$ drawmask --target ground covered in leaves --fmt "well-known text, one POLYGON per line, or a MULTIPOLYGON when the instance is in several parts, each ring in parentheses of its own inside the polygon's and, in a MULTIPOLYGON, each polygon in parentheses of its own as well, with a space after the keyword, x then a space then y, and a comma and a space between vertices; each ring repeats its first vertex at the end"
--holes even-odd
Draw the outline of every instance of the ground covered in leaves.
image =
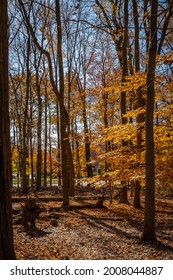
MULTIPOLYGON (((105 259, 112 260, 117 259, 130 260, 137 259, 142 260, 151 259, 155 259, 173 260, 173 201, 170 200, 156 199, 156 233, 158 242, 154 243, 145 243, 141 241, 141 236, 143 225, 144 209, 134 209, 131 204, 127 205, 119 204, 116 200, 110 205, 109 201, 105 201, 102 208, 92 207, 95 201, 71 201, 71 207, 65 210, 61 206, 62 202, 43 202, 44 210, 40 216, 40 220, 36 220, 36 228, 25 228, 23 225, 15 223, 15 213, 14 218, 14 238, 16 254, 17 259, 22 260, 43 260, 47 259, 52 260, 56 259, 61 260, 67 259, 74 260, 94 260, 105 259)), ((21 203, 13 203, 13 209, 19 208, 21 203)))

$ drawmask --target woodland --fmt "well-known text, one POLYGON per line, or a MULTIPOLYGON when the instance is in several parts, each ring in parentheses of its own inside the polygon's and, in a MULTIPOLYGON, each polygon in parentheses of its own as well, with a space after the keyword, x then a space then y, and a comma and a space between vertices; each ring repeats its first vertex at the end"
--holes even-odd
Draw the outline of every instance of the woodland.
POLYGON ((173 259, 173 116, 173 0, 30 0, 0 0, 0 260, 17 259, 22 260, 33 259, 75 259, 173 259))

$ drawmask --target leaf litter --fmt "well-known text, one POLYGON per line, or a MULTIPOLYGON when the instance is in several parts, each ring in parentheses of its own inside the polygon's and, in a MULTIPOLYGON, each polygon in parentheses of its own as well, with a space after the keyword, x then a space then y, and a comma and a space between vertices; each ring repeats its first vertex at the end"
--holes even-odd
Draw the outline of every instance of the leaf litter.
MULTIPOLYGON (((110 206, 109 201, 104 201, 104 208, 92 208, 89 204, 86 208, 79 202, 70 202, 74 207, 68 210, 62 210, 61 202, 47 202, 44 206, 46 210, 40 215, 40 219, 36 223, 36 228, 25 228, 19 224, 14 224, 14 237, 16 256, 18 260, 63 260, 67 259, 74 260, 97 260, 101 259, 114 260, 134 260, 160 259, 169 260, 173 260, 173 222, 172 218, 173 210, 173 202, 170 200, 158 200, 156 202, 156 228, 157 242, 153 243, 146 243, 141 241, 141 236, 143 228, 144 209, 134 209, 133 206, 120 204, 115 200, 110 206), (51 223, 52 216, 57 222, 54 227, 51 223)), ((94 203, 89 200, 88 203, 94 203)))

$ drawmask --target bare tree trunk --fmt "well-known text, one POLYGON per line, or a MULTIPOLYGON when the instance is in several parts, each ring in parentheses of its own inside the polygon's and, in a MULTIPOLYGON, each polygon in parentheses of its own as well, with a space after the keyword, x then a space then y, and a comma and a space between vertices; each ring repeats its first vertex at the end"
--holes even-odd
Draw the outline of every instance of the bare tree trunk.
POLYGON ((123 185, 120 193, 120 198, 119 203, 128 203, 127 190, 126 182, 122 182, 123 185))
POLYGON ((86 88, 86 71, 84 74, 84 85, 82 86, 81 82, 79 77, 77 78, 78 88, 80 92, 81 96, 82 105, 82 109, 83 121, 84 129, 85 147, 85 152, 86 168, 87 176, 88 178, 93 176, 92 165, 90 161, 91 161, 90 143, 90 139, 88 125, 87 119, 86 102, 86 92, 85 94, 86 88))
POLYGON ((151 7, 150 30, 150 41, 148 61, 147 74, 147 97, 146 120, 146 182, 145 205, 144 223, 143 236, 143 241, 156 241, 155 230, 155 187, 154 164, 154 145, 153 128, 154 106, 154 95, 155 73, 156 64, 157 44, 157 18, 158 4, 158 0, 153 0, 151 3, 151 7))
MULTIPOLYGON (((126 77, 128 74, 128 68, 127 55, 128 37, 128 0, 125 0, 124 5, 124 33, 122 51, 122 83, 125 82, 126 78, 126 77)), ((123 116, 126 114, 126 92, 121 92, 121 105, 120 103, 121 109, 121 120, 123 125, 125 125, 127 122, 127 118, 123 116)), ((123 182, 122 180, 122 189, 120 197, 120 203, 128 203, 127 194, 127 189, 126 182, 123 182)), ((122 150, 127 144, 127 142, 123 140, 122 143, 122 150)))
MULTIPOLYGON (((135 71, 137 74, 140 70, 140 57, 139 52, 140 54, 139 47, 139 27, 138 16, 137 5, 136 0, 133 0, 133 14, 135 30, 135 71)), ((144 120, 144 118, 143 114, 139 114, 137 117, 137 122, 139 126, 137 132, 137 151, 139 160, 140 160, 141 154, 142 135, 142 131, 141 124, 144 120)), ((134 196, 134 202, 133 204, 135 208, 137 208, 141 207, 140 202, 140 193, 141 187, 140 182, 141 181, 137 180, 134 185, 135 189, 134 196)), ((137 91, 137 108, 141 108, 143 105, 143 100, 141 88, 140 87, 137 91)))
POLYGON ((50 188, 52 188, 52 147, 51 132, 51 121, 52 123, 51 113, 50 102, 48 106, 49 108, 49 131, 48 135, 49 139, 49 165, 50 163, 49 176, 50 176, 49 179, 50 184, 50 188))
POLYGON ((30 80, 29 57, 30 59, 30 35, 28 38, 27 45, 26 64, 26 69, 27 73, 26 80, 26 96, 24 113, 23 130, 22 128, 23 134, 22 148, 21 163, 21 172, 22 182, 21 183, 22 189, 24 193, 28 193, 29 185, 29 174, 27 174, 27 169, 29 164, 28 159, 29 154, 28 145, 29 138, 28 131, 28 106, 29 96, 30 80))
POLYGON ((134 194, 134 203, 133 204, 134 208, 141 208, 140 197, 141 186, 140 185, 140 181, 136 180, 138 181, 133 182, 135 183, 134 194))
POLYGON ((56 107, 57 111, 57 148, 58 152, 57 154, 58 168, 59 166, 58 175, 58 184, 61 185, 62 174, 61 173, 61 151, 60 136, 60 128, 59 113, 59 107, 58 102, 56 105, 57 109, 56 107))
MULTIPOLYGON (((36 58, 35 56, 35 60, 36 78, 36 89, 38 104, 38 114, 37 131, 37 164, 36 171, 37 169, 36 176, 36 186, 37 190, 39 190, 41 186, 42 164, 42 154, 41 139, 42 121, 42 102, 40 89, 39 72, 39 67, 40 66, 36 66, 36 58)), ((40 57, 39 60, 40 62, 40 57)), ((39 65, 39 61, 38 64, 39 65)))
MULTIPOLYGON (((78 137, 75 137, 75 143, 76 159, 76 173, 77 179, 80 179, 81 177, 81 171, 80 173, 81 169, 80 159, 79 152, 79 142, 78 137)), ((75 117, 75 133, 77 136, 78 132, 77 127, 77 123, 76 116, 75 117)))
POLYGON ((91 161, 90 143, 89 131, 88 126, 86 112, 86 99, 85 95, 83 94, 84 96, 82 96, 83 113, 84 132, 85 138, 85 153, 86 163, 87 175, 88 177, 92 177, 93 175, 92 169, 92 165, 90 161, 91 161))
MULTIPOLYGON (((33 141, 32 137, 33 139, 32 126, 33 119, 32 114, 32 109, 33 109, 31 105, 30 110, 30 117, 29 132, 30 147, 30 151, 31 165, 31 186, 34 190, 34 168, 33 153, 33 141)), ((30 99, 31 101, 31 97, 30 95, 30 99)), ((32 101, 29 102, 32 103, 32 101)))
MULTIPOLYGON (((48 137, 47 133, 48 135, 47 130, 47 109, 48 105, 47 94, 47 84, 46 82, 45 89, 45 110, 44 108, 45 116, 45 124, 44 139, 44 186, 46 189, 47 185, 47 135, 48 137)), ((47 77, 46 78, 47 80, 47 77)))
POLYGON ((16 115, 16 119, 18 126, 16 137, 17 137, 17 146, 18 152, 19 158, 18 156, 17 173, 17 181, 18 189, 20 186, 21 169, 21 165, 22 147, 22 129, 21 118, 20 111, 18 103, 17 90, 20 85, 20 82, 16 87, 15 85, 15 81, 11 75, 10 75, 12 86, 14 96, 15 100, 16 115))
POLYGON ((12 216, 11 188, 12 182, 11 156, 10 137, 10 132, 9 109, 9 99, 8 76, 8 45, 7 24, 8 20, 7 13, 7 1, 3 0, 0 0, 0 63, 0 125, 0 260, 15 260, 15 255, 13 241, 12 216))
POLYGON ((72 156, 71 152, 70 143, 68 137, 68 123, 69 125, 68 115, 65 108, 64 103, 64 71, 63 67, 62 48, 62 35, 61 22, 60 5, 59 0, 56 0, 56 19, 57 23, 58 41, 58 51, 59 73, 59 80, 60 78, 59 87, 59 99, 61 123, 60 122, 61 132, 61 139, 62 161, 62 169, 63 191, 63 205, 65 206, 69 205, 69 190, 72 194, 74 191, 74 169, 72 156))

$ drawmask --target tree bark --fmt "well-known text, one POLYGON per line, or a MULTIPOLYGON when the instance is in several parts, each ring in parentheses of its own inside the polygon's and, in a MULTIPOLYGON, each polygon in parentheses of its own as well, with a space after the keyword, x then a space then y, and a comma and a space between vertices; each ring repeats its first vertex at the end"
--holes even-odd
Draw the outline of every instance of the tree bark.
POLYGON ((31 105, 32 104, 31 106, 30 104, 30 118, 29 129, 29 134, 30 148, 30 152, 31 168, 31 186, 34 191, 34 164, 33 149, 34 151, 33 146, 33 134, 32 127, 33 121, 33 102, 31 94, 31 89, 30 91, 30 103, 31 105))
POLYGON ((140 198, 140 194, 141 188, 140 181, 136 180, 138 181, 135 181, 134 196, 134 200, 133 204, 134 208, 141 208, 140 198))
MULTIPOLYGON (((139 25, 138 16, 137 5, 136 0, 133 0, 133 14, 135 30, 135 73, 139 73, 140 69, 140 57, 139 38, 139 25)), ((140 161, 141 153, 142 135, 142 131, 141 124, 144 120, 144 118, 143 114, 139 114, 137 117, 137 122, 139 126, 137 130, 137 150, 138 158, 140 161)), ((141 207, 140 204, 140 191, 141 187, 140 182, 138 179, 134 184, 135 189, 134 194, 134 202, 133 204, 135 208, 137 208, 141 207)), ((137 108, 141 108, 143 105, 143 101, 141 88, 140 87, 137 91, 137 108)), ((139 165, 137 162, 137 166, 139 165)))
POLYGON ((0 260, 15 260, 15 255, 13 241, 12 216, 11 188, 12 182, 11 156, 10 137, 10 132, 9 109, 9 99, 8 76, 8 46, 7 23, 8 19, 7 14, 7 1, 4 0, 0 0, 0 260))
POLYGON ((39 67, 41 56, 38 58, 38 62, 37 63, 36 52, 35 54, 35 61, 36 79, 36 90, 38 106, 38 113, 37 130, 37 158, 36 175, 36 189, 39 190, 41 186, 42 164, 42 149, 41 140, 42 122, 42 102, 40 85, 39 72, 39 67))
POLYGON ((86 102, 86 71, 84 70, 83 76, 84 74, 84 79, 83 86, 80 79, 78 74, 77 80, 78 88, 81 96, 82 108, 83 123, 84 129, 85 147, 85 153, 86 167, 87 177, 89 178, 93 176, 92 165, 90 161, 91 161, 90 141, 89 132, 89 131, 87 119, 86 102))
POLYGON ((154 164, 154 144, 153 127, 154 105, 154 95, 155 73, 156 64, 157 44, 157 20, 158 0, 153 0, 151 3, 151 7, 150 30, 150 41, 148 61, 147 74, 147 96, 146 119, 146 182, 145 205, 144 223, 143 236, 142 240, 147 241, 156 241, 155 230, 155 187, 154 164))
MULTIPOLYGON (((124 83, 128 74, 128 66, 127 55, 128 37, 128 0, 125 0, 124 5, 124 34, 122 50, 122 83, 124 83)), ((121 94, 121 105, 120 103, 121 111, 121 119, 122 125, 125 125, 127 122, 127 118, 123 116, 126 114, 126 92, 122 91, 121 94)), ((126 182, 123 182, 122 180, 122 187, 120 199, 120 203, 128 203, 127 194, 127 189, 126 182)), ((125 146, 126 148, 127 142, 123 140, 122 140, 122 150, 125 146)))
MULTIPOLYGON (((48 147, 47 142, 48 131, 47 126, 47 122, 48 112, 47 114, 48 104, 47 89, 47 81, 46 79, 45 90, 45 106, 44 110, 45 118, 44 122, 45 120, 44 126, 45 124, 44 139, 44 187, 47 188, 47 145, 48 147)), ((44 78, 47 79, 47 77, 44 78)))
POLYGON ((27 44, 26 63, 26 73, 27 71, 26 78, 26 95, 24 113, 24 118, 22 130, 23 133, 22 138, 23 138, 22 145, 21 164, 21 175, 22 179, 21 183, 22 189, 24 193, 28 193, 29 185, 29 176, 27 173, 28 164, 29 164, 28 160, 28 156, 29 152, 28 147, 29 138, 28 131, 28 109, 29 97, 30 79, 30 72, 29 68, 30 62, 29 64, 30 50, 30 35, 28 38, 27 44))
POLYGON ((52 171, 53 173, 52 164, 52 146, 51 131, 52 120, 51 115, 51 108, 50 103, 48 103, 49 113, 49 130, 48 134, 49 142, 49 166, 50 164, 49 173, 49 178, 50 188, 52 188, 52 171))
POLYGON ((74 191, 74 180, 73 182, 74 176, 73 177, 72 173, 74 174, 73 160, 72 157, 69 139, 68 138, 68 123, 69 125, 68 115, 65 108, 64 103, 64 70, 63 66, 62 47, 62 37, 61 20, 60 5, 59 0, 56 0, 55 5, 56 3, 56 19, 57 23, 58 43, 57 47, 58 51, 59 75, 59 96, 60 114, 61 120, 60 124, 61 132, 61 138, 62 160, 62 169, 63 191, 63 205, 65 206, 69 205, 69 191, 73 193, 74 191))
POLYGON ((86 97, 84 93, 82 93, 81 97, 82 101, 83 117, 84 130, 85 142, 85 151, 86 167, 88 179, 89 178, 93 176, 92 165, 90 161, 91 161, 90 142, 89 136, 89 132, 87 120, 86 105, 86 97))
POLYGON ((61 185, 62 185, 62 184, 61 180, 62 182, 61 162, 61 150, 60 135, 60 127, 59 112, 59 106, 57 102, 56 106, 57 116, 57 150, 58 150, 57 154, 58 168, 59 166, 58 175, 58 184, 61 185))

